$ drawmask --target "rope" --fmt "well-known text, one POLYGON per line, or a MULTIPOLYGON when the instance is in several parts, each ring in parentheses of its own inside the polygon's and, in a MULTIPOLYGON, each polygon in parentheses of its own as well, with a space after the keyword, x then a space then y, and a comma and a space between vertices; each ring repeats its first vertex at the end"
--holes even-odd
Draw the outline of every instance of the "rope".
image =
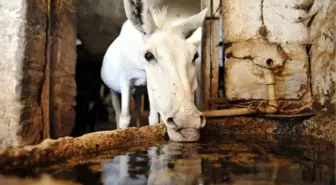
MULTIPOLYGON (((217 108, 230 107, 231 107, 248 108, 250 112, 251 111, 255 111, 259 112, 261 106, 266 105, 264 104, 268 102, 268 100, 254 100, 249 103, 241 102, 243 103, 237 104, 233 104, 227 103, 223 104, 211 103, 212 106, 216 106, 217 108)), ((279 108, 273 105, 269 105, 269 104, 267 105, 277 109, 278 110, 279 108)))

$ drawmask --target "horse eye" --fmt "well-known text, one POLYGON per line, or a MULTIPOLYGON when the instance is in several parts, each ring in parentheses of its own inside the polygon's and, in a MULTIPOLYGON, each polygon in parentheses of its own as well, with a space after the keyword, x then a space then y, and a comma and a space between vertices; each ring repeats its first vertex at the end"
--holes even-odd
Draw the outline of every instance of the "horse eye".
POLYGON ((199 56, 197 51, 194 56, 192 61, 194 62, 199 56))
POLYGON ((154 55, 150 52, 146 52, 144 56, 147 61, 152 61, 150 60, 154 59, 154 55))

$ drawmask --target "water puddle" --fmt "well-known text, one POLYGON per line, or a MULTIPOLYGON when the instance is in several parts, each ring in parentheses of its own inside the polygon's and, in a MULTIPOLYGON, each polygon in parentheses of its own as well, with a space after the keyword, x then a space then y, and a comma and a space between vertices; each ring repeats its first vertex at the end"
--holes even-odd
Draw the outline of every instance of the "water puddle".
POLYGON ((48 166, 31 167, 27 168, 24 167, 16 168, 11 171, 6 171, 5 175, 9 176, 30 177, 36 177, 42 174, 49 174, 54 178, 60 180, 67 180, 84 185, 202 185, 318 185, 335 185, 335 146, 327 142, 306 137, 255 136, 223 136, 223 137, 205 142, 189 143, 166 142, 166 143, 144 149, 129 149, 128 155, 121 155, 114 157, 102 159, 97 156, 98 160, 93 160, 94 157, 89 160, 74 164, 61 165, 55 164, 48 166))

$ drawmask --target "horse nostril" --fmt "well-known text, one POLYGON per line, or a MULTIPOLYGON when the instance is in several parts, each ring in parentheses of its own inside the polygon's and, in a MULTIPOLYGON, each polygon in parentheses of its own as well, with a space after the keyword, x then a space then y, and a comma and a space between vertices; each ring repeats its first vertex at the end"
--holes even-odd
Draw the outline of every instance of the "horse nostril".
POLYGON ((202 114, 200 117, 201 128, 203 128, 204 127, 206 123, 206 119, 204 115, 202 114))
POLYGON ((166 122, 166 126, 171 129, 175 129, 178 128, 178 127, 175 122, 173 118, 172 117, 168 117, 170 118, 167 118, 166 122))

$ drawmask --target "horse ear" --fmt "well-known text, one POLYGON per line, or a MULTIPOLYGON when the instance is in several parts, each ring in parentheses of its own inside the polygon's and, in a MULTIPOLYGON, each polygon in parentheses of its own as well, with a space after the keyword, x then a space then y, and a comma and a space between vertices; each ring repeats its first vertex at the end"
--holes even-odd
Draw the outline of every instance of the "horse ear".
POLYGON ((174 27, 177 31, 181 33, 184 38, 187 39, 199 28, 203 26, 202 25, 206 16, 207 12, 208 12, 208 8, 206 8, 200 12, 199 13, 192 16, 191 16, 184 21, 174 27))
POLYGON ((147 36, 153 33, 157 28, 157 27, 152 16, 152 14, 150 10, 150 6, 148 0, 124 0, 124 7, 126 15, 127 18, 132 22, 136 29, 137 29, 145 35, 147 36))
POLYGON ((190 43, 196 46, 197 48, 201 42, 202 36, 202 27, 198 27, 193 33, 193 34, 185 40, 187 41, 185 42, 190 43))

